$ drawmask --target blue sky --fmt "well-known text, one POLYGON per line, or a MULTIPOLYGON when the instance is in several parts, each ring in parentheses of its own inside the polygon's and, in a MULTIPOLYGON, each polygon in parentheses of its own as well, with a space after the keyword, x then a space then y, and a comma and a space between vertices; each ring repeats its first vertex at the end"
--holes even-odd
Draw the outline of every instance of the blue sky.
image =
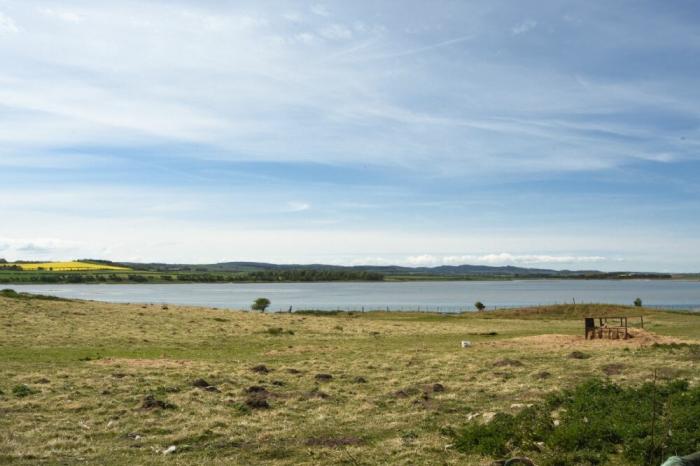
POLYGON ((0 0, 0 258, 29 259, 95 257, 120 260, 203 262, 231 260, 422 265, 470 263, 601 270, 700 271, 700 60, 700 6, 695 2, 440 1, 430 2, 153 1, 127 2, 0 0))

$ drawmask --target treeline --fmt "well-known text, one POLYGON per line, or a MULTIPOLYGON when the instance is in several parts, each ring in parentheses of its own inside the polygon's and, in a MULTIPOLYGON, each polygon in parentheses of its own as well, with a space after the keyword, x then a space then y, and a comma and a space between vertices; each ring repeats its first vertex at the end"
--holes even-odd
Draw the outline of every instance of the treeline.
POLYGON ((617 279, 621 280, 628 279, 671 279, 674 277, 670 274, 654 273, 638 273, 616 272, 601 272, 597 273, 583 273, 567 275, 563 275, 549 278, 585 279, 590 280, 617 279))
POLYGON ((25 271, 17 273, 0 273, 0 283, 45 283, 49 284, 64 283, 108 283, 131 282, 135 283, 152 281, 147 276, 135 274, 109 274, 81 273, 41 272, 25 271))
POLYGON ((360 271, 302 270, 286 270, 282 271, 264 271, 245 273, 174 273, 170 274, 146 273, 88 273, 34 272, 0 273, 0 283, 8 284, 13 283, 47 283, 51 284, 66 283, 147 283, 179 282, 186 283, 269 282, 311 282, 334 281, 382 281, 385 277, 379 273, 360 271))
POLYGON ((267 282, 278 281, 297 281, 301 282, 308 281, 381 281, 385 278, 382 274, 374 272, 349 270, 319 270, 304 269, 300 270, 275 270, 251 272, 245 275, 253 278, 253 281, 263 281, 267 282))

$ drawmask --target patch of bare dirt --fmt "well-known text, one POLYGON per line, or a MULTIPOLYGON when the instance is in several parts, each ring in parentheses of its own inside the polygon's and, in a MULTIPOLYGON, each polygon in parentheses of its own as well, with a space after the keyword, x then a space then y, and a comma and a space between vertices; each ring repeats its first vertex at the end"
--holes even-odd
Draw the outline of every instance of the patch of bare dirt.
POLYGON ((216 386, 212 385, 208 382, 202 378, 198 378, 193 381, 192 386, 206 391, 215 392, 220 392, 220 391, 216 386))
POLYGON ((266 374, 270 372, 270 369, 266 367, 267 366, 260 364, 262 365, 257 365, 251 368, 252 371, 257 373, 266 374))
POLYGON ((270 406, 266 398, 258 396, 250 396, 245 401, 246 406, 251 409, 269 409, 270 406))
POLYGON ((424 385, 421 387, 423 392, 428 394, 431 393, 438 393, 443 392, 446 390, 445 386, 439 383, 436 383, 432 384, 424 385))
POLYGON ((313 398, 326 399, 330 398, 330 395, 322 391, 317 388, 314 388, 308 392, 305 393, 302 397, 302 399, 308 400, 313 398))
POLYGON ((153 395, 147 395, 144 399, 141 408, 143 410, 169 409, 174 409, 175 405, 163 400, 156 399, 153 395))
POLYGON ((603 347, 643 347, 655 344, 661 344, 682 343, 683 340, 671 337, 656 334, 652 332, 643 329, 629 328, 630 338, 626 340, 622 339, 600 339, 586 340, 583 336, 577 335, 548 334, 519 337, 491 342, 483 344, 498 347, 518 347, 529 346, 545 350, 569 349, 572 347, 591 349, 603 347))
POLYGON ((494 367, 521 367, 524 365, 521 361, 513 359, 505 358, 500 360, 499 360, 494 363, 493 364, 494 367))
POLYGON ((601 369, 606 375, 610 376, 614 375, 618 375, 622 373, 625 367, 625 365, 620 363, 613 363, 602 366, 601 369))
POLYGON ((260 386, 251 386, 245 389, 244 388, 244 392, 250 394, 255 394, 262 397, 266 397, 270 394, 269 393, 264 387, 260 386))
POLYGON ((92 361, 89 363, 104 366, 118 366, 144 368, 180 368, 192 365, 192 361, 186 360, 160 359, 141 359, 119 358, 106 358, 92 361))

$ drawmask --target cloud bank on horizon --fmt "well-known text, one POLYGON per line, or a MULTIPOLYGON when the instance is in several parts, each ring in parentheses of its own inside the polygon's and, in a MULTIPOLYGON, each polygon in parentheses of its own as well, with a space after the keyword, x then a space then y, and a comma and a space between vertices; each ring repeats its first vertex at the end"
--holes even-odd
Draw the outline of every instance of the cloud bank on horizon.
POLYGON ((121 260, 200 262, 232 260, 423 265, 469 263, 696 272, 700 269, 700 90, 699 86, 700 8, 692 1, 594 4, 569 1, 402 2, 301 2, 127 1, 119 2, 0 0, 0 257, 26 259, 93 257, 121 260))

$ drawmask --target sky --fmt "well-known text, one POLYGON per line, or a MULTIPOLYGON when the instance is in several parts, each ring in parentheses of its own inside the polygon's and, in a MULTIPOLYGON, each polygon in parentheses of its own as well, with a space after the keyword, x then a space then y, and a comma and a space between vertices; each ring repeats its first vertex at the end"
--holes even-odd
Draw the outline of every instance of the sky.
POLYGON ((117 260, 203 263, 244 260, 289 263, 436 265, 476 264, 577 269, 700 272, 700 5, 694 1, 387 1, 365 0, 328 2, 189 0, 115 2, 0 0, 0 258, 31 260, 93 258, 117 260))

